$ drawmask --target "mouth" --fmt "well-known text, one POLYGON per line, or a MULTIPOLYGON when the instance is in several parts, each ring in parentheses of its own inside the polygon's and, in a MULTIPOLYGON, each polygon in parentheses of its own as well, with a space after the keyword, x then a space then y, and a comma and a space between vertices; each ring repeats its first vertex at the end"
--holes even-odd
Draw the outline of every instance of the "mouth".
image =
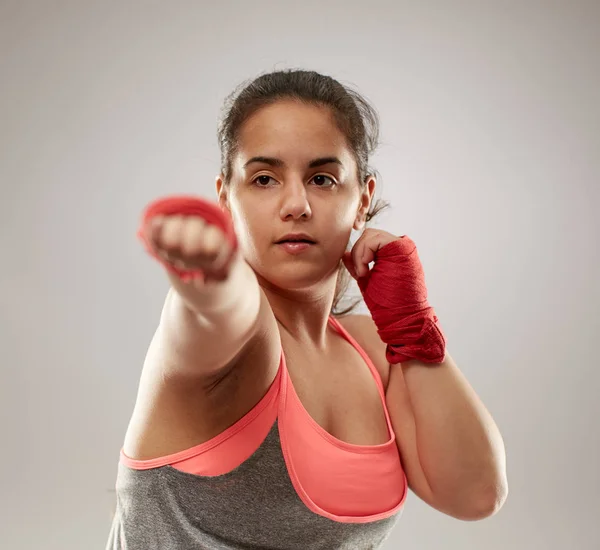
POLYGON ((312 241, 306 240, 285 240, 275 243, 286 252, 292 254, 298 254, 307 250, 314 246, 316 243, 312 241))
POLYGON ((292 243, 299 243, 316 244, 312 236, 305 233, 299 233, 289 233, 281 237, 275 244, 292 243))
POLYGON ((276 244, 293 243, 300 243, 313 244, 317 244, 313 241, 308 239, 283 239, 281 240, 276 242, 276 244))

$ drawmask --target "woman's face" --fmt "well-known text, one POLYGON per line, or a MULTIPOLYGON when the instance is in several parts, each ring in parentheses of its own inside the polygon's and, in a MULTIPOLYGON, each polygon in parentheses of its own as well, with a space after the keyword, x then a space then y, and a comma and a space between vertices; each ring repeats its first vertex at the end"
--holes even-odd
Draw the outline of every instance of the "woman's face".
POLYGON ((335 274, 347 246, 352 229, 361 229, 376 184, 372 178, 362 190, 358 184, 356 164, 343 134, 336 126, 330 111, 323 107, 307 105, 294 101, 281 101, 261 109, 245 122, 239 134, 238 152, 233 160, 230 186, 225 190, 221 177, 217 178, 217 190, 220 201, 231 213, 242 253, 257 275, 275 286, 286 289, 306 288, 335 274), (306 233, 315 243, 299 253, 292 254, 277 242, 288 233, 306 233))

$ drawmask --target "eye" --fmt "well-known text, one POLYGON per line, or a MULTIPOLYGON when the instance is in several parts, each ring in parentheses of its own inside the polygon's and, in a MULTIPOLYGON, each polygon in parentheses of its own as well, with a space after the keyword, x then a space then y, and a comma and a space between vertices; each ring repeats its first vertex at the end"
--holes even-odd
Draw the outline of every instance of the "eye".
MULTIPOLYGON (((319 175, 313 176, 312 180, 317 187, 332 187, 338 184, 331 177, 321 174, 319 175)), ((276 182, 276 180, 270 176, 266 175, 259 175, 251 182, 258 187, 270 187, 269 182, 276 182)))
POLYGON ((259 187, 267 187, 270 180, 276 181, 270 176, 266 175, 261 175, 257 177, 252 181, 259 187))
POLYGON ((313 177, 313 179, 317 187, 331 187, 337 184, 336 183, 331 177, 321 174, 313 177), (330 184, 328 185, 322 181, 324 180, 329 180, 330 184))

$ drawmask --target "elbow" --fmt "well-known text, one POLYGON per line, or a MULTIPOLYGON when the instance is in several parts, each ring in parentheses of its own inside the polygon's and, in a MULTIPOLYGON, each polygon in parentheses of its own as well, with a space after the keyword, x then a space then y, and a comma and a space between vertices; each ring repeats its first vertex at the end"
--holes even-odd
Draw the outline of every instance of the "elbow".
POLYGON ((508 496, 508 484, 504 481, 493 485, 473 496, 469 499, 470 503, 466 510, 457 517, 465 521, 479 521, 490 517, 496 514, 503 506, 508 496))

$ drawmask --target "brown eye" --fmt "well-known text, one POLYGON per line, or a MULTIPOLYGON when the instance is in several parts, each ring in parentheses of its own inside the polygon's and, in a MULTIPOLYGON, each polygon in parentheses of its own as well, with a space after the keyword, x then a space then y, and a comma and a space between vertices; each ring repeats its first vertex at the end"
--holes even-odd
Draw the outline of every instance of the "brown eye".
POLYGON ((317 175, 313 177, 313 181, 314 181, 316 186, 321 187, 331 187, 335 185, 336 185, 336 183, 333 179, 328 176, 324 175, 317 175), (327 179, 329 182, 329 184, 327 184, 327 179))
POLYGON ((256 186, 263 187, 267 187, 270 180, 273 180, 273 178, 269 176, 265 175, 260 175, 262 176, 259 176, 252 181, 258 185, 256 186))

